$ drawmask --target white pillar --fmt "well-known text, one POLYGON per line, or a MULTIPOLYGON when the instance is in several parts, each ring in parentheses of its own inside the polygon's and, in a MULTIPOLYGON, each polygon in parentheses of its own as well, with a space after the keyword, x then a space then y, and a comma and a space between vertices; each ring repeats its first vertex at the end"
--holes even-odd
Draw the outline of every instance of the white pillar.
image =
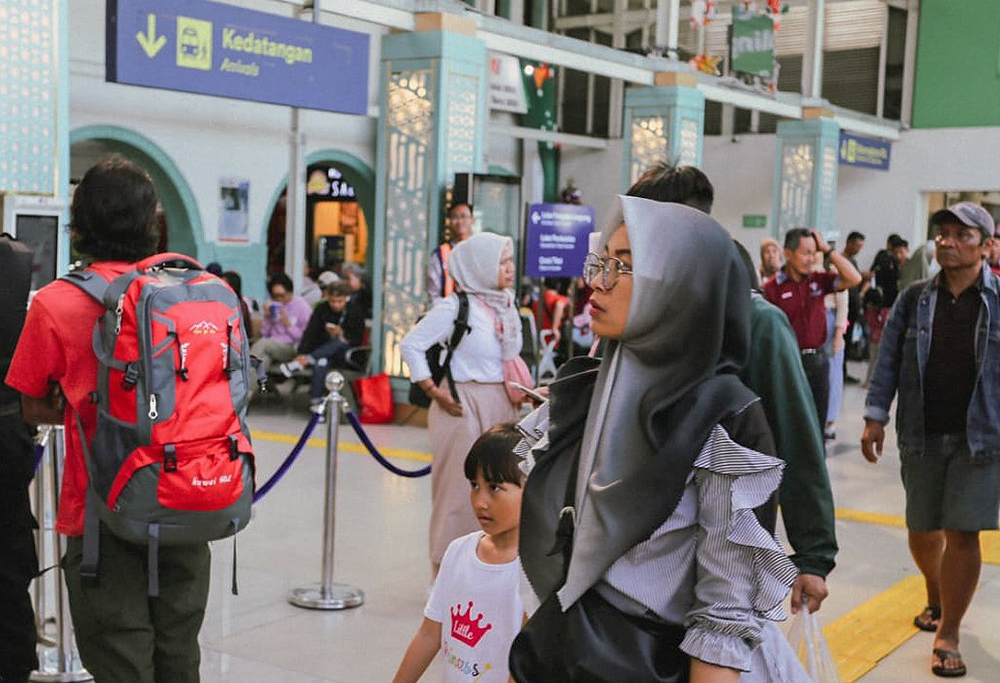
POLYGON ((810 98, 822 98, 823 46, 825 11, 825 0, 812 0, 809 5, 809 13, 807 23, 807 38, 803 55, 803 62, 801 86, 802 96, 810 98))

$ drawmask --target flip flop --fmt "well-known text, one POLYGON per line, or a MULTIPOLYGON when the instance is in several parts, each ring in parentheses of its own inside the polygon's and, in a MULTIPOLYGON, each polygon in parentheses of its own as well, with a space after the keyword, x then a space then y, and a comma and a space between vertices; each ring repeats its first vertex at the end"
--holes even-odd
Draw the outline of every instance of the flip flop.
POLYGON ((937 621, 940 619, 941 613, 940 607, 927 605, 924 610, 913 619, 913 623, 919 630, 930 632, 936 632, 937 628, 937 621))
POLYGON ((934 675, 941 677, 960 677, 965 676, 967 671, 962 658, 961 653, 957 650, 950 650, 938 648, 934 648, 932 651, 934 657, 938 660, 938 664, 932 664, 931 670, 934 675), (959 667, 945 668, 945 661, 950 659, 959 661, 961 665, 959 667))

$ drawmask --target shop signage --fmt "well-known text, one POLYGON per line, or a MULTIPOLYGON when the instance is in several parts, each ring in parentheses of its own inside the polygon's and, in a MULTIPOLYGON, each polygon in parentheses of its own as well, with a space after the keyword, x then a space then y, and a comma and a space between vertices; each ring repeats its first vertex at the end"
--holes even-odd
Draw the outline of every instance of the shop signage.
POLYGON ((595 218, 594 206, 538 203, 528 205, 525 270, 528 277, 568 277, 581 276, 589 244, 589 235, 594 230, 595 218))
POLYGON ((735 72, 757 75, 766 78, 772 78, 774 65, 774 23, 770 16, 734 7, 732 20, 730 69, 735 72))
POLYGON ((527 105, 525 96, 523 78, 519 61, 517 57, 491 52, 488 57, 489 61, 488 84, 490 109, 521 114, 527 114, 527 105))
POLYGON ((203 0, 107 0, 107 41, 106 80, 114 82, 360 115, 367 114, 369 35, 203 0))
POLYGON ((841 164, 857 166, 878 170, 888 171, 890 166, 891 142, 858 136, 842 131, 840 131, 839 161, 841 164))
POLYGON ((744 214, 742 217, 742 227, 746 229, 754 229, 765 228, 767 225, 767 215, 754 215, 744 214))

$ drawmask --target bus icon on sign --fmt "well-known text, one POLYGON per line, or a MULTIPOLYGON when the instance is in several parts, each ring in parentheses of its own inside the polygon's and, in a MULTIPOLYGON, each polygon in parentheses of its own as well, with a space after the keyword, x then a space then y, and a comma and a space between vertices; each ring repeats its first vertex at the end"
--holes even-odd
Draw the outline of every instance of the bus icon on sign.
POLYGON ((205 21, 181 16, 177 16, 177 43, 176 60, 177 66, 202 70, 212 70, 212 22, 205 21))

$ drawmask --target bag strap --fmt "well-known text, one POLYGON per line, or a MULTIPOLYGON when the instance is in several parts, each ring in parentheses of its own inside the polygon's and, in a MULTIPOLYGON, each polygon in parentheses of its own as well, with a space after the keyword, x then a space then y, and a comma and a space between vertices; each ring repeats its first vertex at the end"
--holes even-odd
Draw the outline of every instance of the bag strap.
POLYGON ((452 397, 456 402, 460 402, 452 375, 450 365, 454 351, 467 333, 472 330, 468 323, 469 313, 469 300, 466 292, 457 292, 459 307, 454 323, 452 334, 446 345, 447 352, 442 366, 452 397))
POLYGON ((79 288, 103 306, 105 305, 104 299, 104 295, 109 286, 109 282, 95 272, 88 270, 78 270, 67 273, 58 279, 69 283, 79 288))
POLYGON ((555 534, 556 538, 554 545, 547 555, 551 556, 560 553, 563 558, 562 578, 559 584, 564 586, 567 578, 573 544, 573 539, 575 528, 575 498, 579 461, 579 453, 571 468, 564 499, 564 505, 559 514, 559 520, 555 534))
POLYGON ((186 268, 197 270, 204 270, 204 267, 196 260, 186 255, 170 252, 166 252, 149 257, 140 261, 135 264, 136 269, 140 271, 147 271, 171 263, 183 263, 186 268))

